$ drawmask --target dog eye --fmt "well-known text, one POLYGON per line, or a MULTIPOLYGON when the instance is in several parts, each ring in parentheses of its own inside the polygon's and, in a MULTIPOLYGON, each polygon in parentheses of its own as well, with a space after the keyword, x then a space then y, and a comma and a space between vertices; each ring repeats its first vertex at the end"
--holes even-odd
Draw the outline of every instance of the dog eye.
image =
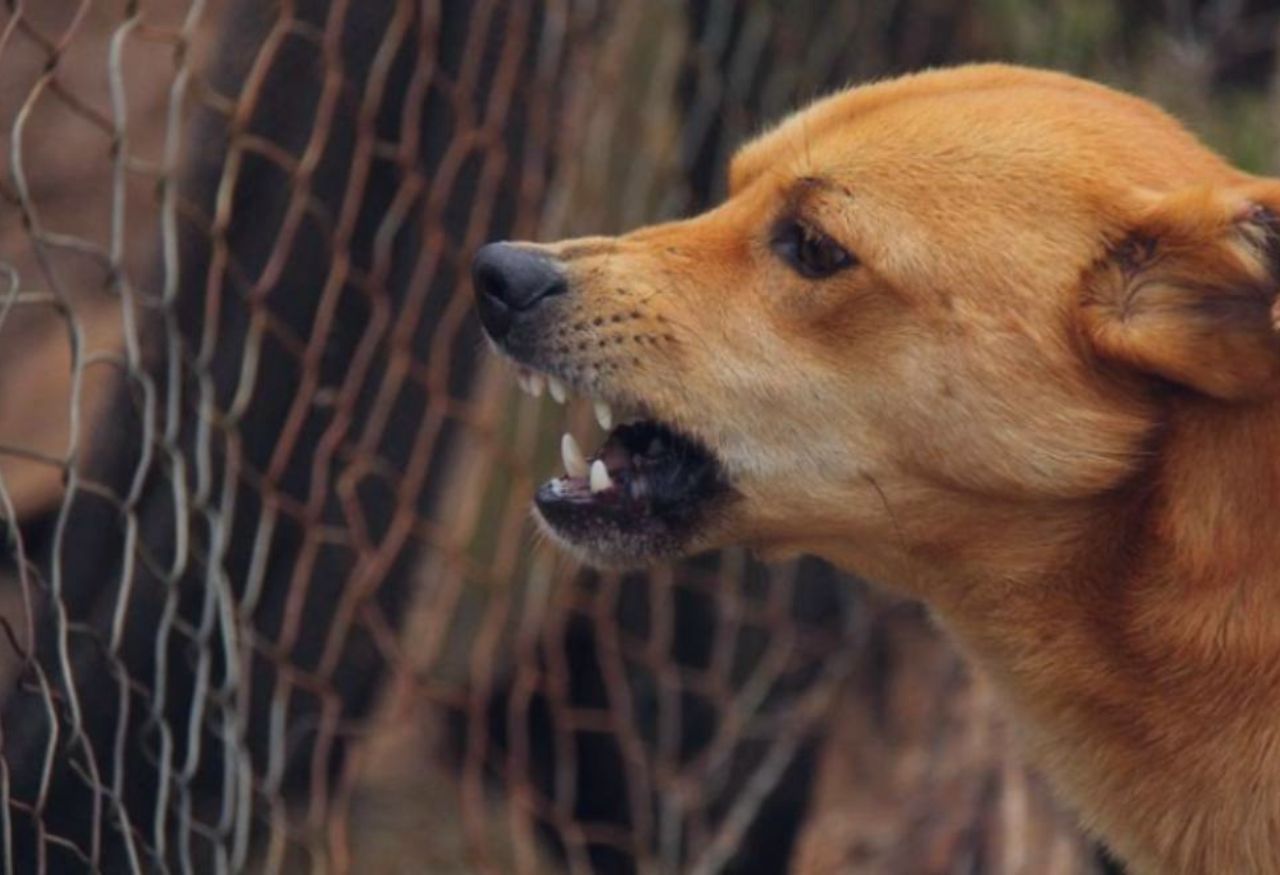
POLYGON ((855 258, 838 243, 826 235, 802 223, 791 221, 783 224, 775 232, 772 243, 773 251, 800 274, 809 279, 825 279, 855 264, 855 258))

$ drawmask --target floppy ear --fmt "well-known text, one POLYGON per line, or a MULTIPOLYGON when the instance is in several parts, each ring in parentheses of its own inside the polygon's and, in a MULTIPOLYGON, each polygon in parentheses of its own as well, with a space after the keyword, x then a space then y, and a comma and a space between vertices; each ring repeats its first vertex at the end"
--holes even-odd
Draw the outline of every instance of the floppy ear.
POLYGON ((1280 284, 1280 182, 1239 189, 1200 189, 1162 197, 1143 212, 1130 230, 1084 277, 1084 323, 1089 340, 1102 356, 1221 399, 1245 399, 1280 391, 1280 334, 1276 332, 1277 314, 1276 299, 1280 284))

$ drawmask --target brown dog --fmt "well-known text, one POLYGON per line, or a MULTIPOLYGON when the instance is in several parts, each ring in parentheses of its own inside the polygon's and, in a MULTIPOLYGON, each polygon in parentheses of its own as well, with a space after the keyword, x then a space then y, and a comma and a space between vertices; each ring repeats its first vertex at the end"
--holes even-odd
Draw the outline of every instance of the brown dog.
POLYGON ((931 72, 851 90, 819 102, 746 147, 732 164, 729 201, 704 216, 615 238, 483 249, 475 265, 481 319, 497 346, 520 365, 527 389, 572 390, 598 400, 603 421, 624 408, 640 420, 615 430, 591 462, 566 438, 568 476, 543 486, 536 499, 544 526, 560 542, 595 563, 629 564, 739 542, 774 556, 810 552, 923 599, 998 684, 1023 723, 1033 755, 1084 819, 1138 873, 1280 873, 1280 343, 1272 327, 1280 247, 1280 184, 1235 171, 1159 110, 1141 100, 1062 75, 996 65, 931 72))

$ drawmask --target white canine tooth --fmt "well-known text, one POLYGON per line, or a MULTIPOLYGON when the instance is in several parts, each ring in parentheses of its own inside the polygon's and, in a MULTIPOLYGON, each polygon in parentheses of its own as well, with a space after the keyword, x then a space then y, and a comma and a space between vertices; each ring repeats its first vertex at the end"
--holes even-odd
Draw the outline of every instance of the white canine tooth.
POLYGON ((529 386, 528 379, 525 373, 521 372, 516 374, 516 380, 518 385, 521 390, 527 393, 530 391, 529 386))
POLYGON ((537 373, 533 373, 527 378, 528 386, 527 390, 534 398, 540 398, 543 394, 546 387, 546 378, 541 374, 537 373))
POLYGON ((598 423, 604 431, 608 431, 612 428, 613 418, 613 414, 610 406, 606 403, 598 400, 594 405, 595 415, 598 423))
POLYGON ((555 377, 548 377, 548 385, 551 396, 557 403, 564 404, 567 398, 567 389, 563 383, 555 377))
POLYGON ((587 478, 590 470, 586 458, 572 434, 565 433, 562 439, 562 457, 565 469, 569 476, 576 479, 587 478))
POLYGON ((602 493, 612 488, 613 484, 604 462, 598 459, 591 465, 590 472, 590 489, 593 494, 602 493))

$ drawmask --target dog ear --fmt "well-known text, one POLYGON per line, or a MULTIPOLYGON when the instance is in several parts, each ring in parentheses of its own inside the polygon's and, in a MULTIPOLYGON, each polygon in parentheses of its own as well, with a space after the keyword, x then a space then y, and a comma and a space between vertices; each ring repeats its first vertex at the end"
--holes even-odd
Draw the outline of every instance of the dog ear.
POLYGON ((1226 401, 1256 397, 1280 390, 1280 335, 1277 331, 1277 292, 1280 288, 1280 182, 1233 190, 1199 189, 1162 197, 1145 209, 1127 233, 1084 277, 1084 322, 1087 335, 1100 355, 1226 401))

